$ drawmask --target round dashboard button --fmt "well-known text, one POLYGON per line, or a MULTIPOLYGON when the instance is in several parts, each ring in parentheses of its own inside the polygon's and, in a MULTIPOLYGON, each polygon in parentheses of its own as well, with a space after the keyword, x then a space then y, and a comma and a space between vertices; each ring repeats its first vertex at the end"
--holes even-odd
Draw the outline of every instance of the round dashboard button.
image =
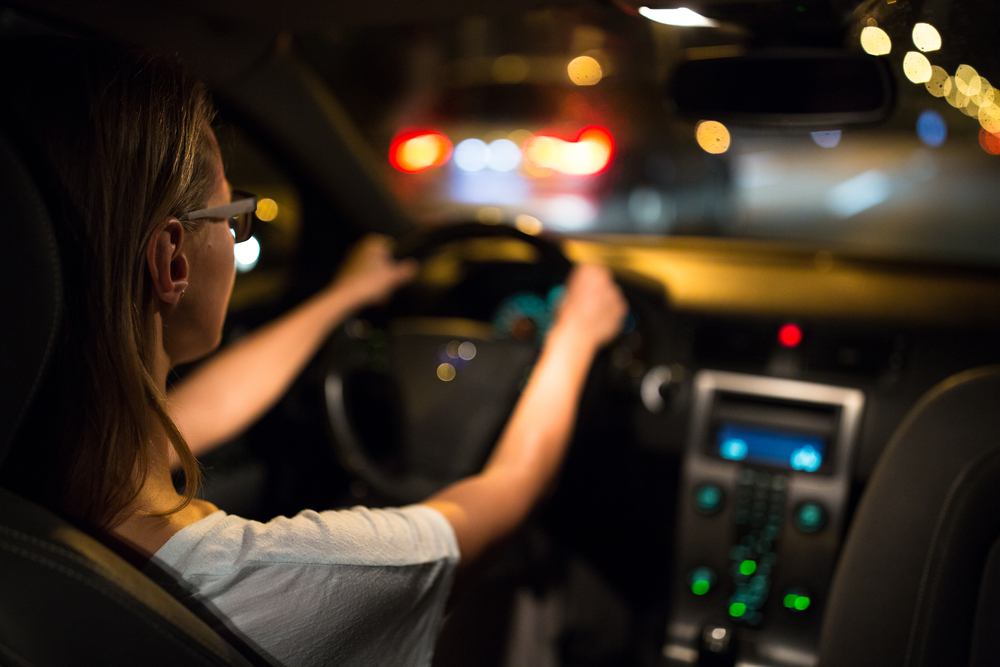
POLYGON ((782 599, 782 603, 785 608, 794 613, 802 612, 808 610, 812 604, 812 600, 806 590, 800 587, 792 587, 786 591, 782 599))
POLYGON ((824 527, 826 520, 826 514, 824 509, 819 503, 812 501, 807 501, 799 504, 795 510, 793 522, 797 529, 805 533, 813 533, 819 531, 824 527))
POLYGON ((717 579, 715 571, 708 567, 698 567, 691 572, 688 577, 688 584, 691 591, 694 595, 702 596, 711 591, 714 586, 717 579))
POLYGON ((718 486, 714 484, 702 484, 695 488, 694 497, 695 508, 698 512, 704 515, 712 515, 717 513, 722 509, 724 497, 722 489, 718 486))

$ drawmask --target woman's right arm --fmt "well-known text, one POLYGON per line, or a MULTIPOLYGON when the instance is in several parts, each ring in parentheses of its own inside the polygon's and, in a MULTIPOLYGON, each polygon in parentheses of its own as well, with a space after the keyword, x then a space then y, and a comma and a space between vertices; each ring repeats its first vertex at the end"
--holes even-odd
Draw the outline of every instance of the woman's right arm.
POLYGON ((556 474, 564 458, 576 418, 578 404, 590 366, 597 351, 618 333, 627 310, 626 302, 607 269, 591 265, 576 267, 568 280, 565 298, 533 372, 487 464, 479 474, 456 482, 423 503, 442 513, 453 527, 464 564, 470 562, 489 546, 512 532, 527 516, 556 474))

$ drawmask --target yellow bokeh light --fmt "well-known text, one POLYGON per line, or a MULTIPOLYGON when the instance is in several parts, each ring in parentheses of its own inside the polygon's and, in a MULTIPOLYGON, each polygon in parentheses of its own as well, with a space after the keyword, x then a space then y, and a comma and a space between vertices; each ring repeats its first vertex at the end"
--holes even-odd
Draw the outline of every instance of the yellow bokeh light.
POLYGON ((971 96, 965 105, 966 106, 961 107, 961 111, 968 116, 975 118, 978 118, 979 114, 979 106, 973 102, 971 96))
POLYGON ((952 106, 960 109, 965 107, 969 103, 970 99, 968 95, 961 92, 955 82, 954 76, 950 78, 951 84, 948 94, 945 96, 945 100, 952 106))
POLYGON ((519 129, 510 133, 506 138, 520 147, 524 142, 526 140, 532 136, 531 132, 525 129, 519 129))
POLYGON ((534 236, 540 234, 543 230, 543 226, 540 220, 532 216, 525 214, 517 215, 514 221, 516 228, 523 233, 534 236))
POLYGON ((930 61, 920 53, 912 51, 906 54, 903 63, 903 69, 906 76, 912 83, 924 83, 930 80, 932 72, 932 67, 930 61))
POLYGON ((731 139, 729 131, 723 124, 716 121, 702 121, 697 125, 696 132, 696 139, 700 147, 707 152, 713 154, 721 154, 726 152, 729 148, 731 139))
POLYGON ((932 25, 925 23, 917 23, 914 27, 912 34, 914 44, 920 51, 927 52, 934 51, 940 49, 942 44, 940 33, 932 25))
POLYGON ((509 54, 498 57, 493 63, 491 69, 494 80, 499 83, 519 83, 526 80, 530 72, 530 66, 527 59, 522 56, 514 54, 509 54))
POLYGON ((995 90, 985 77, 980 77, 980 91, 976 94, 971 96, 972 101, 978 106, 983 106, 994 102, 995 96, 995 90))
POLYGON ((572 59, 566 68, 570 79, 575 85, 588 86, 597 84, 601 80, 603 73, 600 64, 596 59, 588 56, 582 56, 572 59))
POLYGON ((933 66, 931 75, 925 85, 929 93, 936 97, 944 97, 951 92, 952 84, 951 78, 947 71, 938 66, 933 66))
POLYGON ((987 132, 994 133, 1000 132, 1000 106, 992 102, 979 107, 979 120, 981 125, 987 132))
POLYGON ((437 368, 437 375, 439 379, 445 382, 451 382, 456 376, 456 371, 453 365, 449 363, 442 363, 437 368))
POLYGON ((960 93, 971 97, 978 94, 981 88, 981 78, 976 70, 971 66, 963 64, 957 68, 955 76, 955 84, 960 93))
POLYGON ((279 209, 277 204, 273 199, 265 198, 257 201, 256 216, 257 218, 263 221, 272 221, 277 217, 279 209))
POLYGON ((891 50, 891 40, 888 34, 883 30, 876 27, 868 26, 863 29, 860 37, 862 48, 871 55, 878 56, 889 54, 891 50))
POLYGON ((422 168, 433 164, 438 158, 442 151, 440 137, 436 135, 424 135, 407 140, 400 148, 398 159, 402 164, 422 168))

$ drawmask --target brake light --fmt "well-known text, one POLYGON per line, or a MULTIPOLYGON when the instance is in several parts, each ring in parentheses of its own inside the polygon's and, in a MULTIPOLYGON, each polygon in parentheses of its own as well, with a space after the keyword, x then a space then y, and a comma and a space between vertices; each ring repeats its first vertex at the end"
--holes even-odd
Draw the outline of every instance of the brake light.
POLYGON ((421 171, 444 164, 451 158, 453 148, 451 142, 444 134, 431 130, 410 130, 398 134, 391 143, 389 154, 389 159, 392 166, 401 171, 408 173, 412 173, 421 171))
POLYGON ((583 129, 574 141, 569 141, 553 136, 535 135, 526 139, 521 148, 525 162, 536 168, 547 169, 569 175, 593 175, 601 172, 607 168, 613 156, 615 147, 614 141, 609 131, 600 126, 590 126, 583 129))

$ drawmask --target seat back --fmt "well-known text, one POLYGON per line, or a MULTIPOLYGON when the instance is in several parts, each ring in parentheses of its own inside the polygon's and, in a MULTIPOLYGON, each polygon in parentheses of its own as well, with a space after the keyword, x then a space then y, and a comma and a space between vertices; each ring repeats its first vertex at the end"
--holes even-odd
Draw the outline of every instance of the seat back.
POLYGON ((858 506, 834 577, 823 625, 820 664, 824 667, 878 667, 1000 664, 997 626, 987 627, 986 619, 1000 619, 1000 523, 1000 365, 968 371, 948 379, 926 395, 903 422, 883 454, 858 506))
MULTIPOLYGON (((0 664, 40 667, 61 667, 78 664, 169 666, 183 665, 244 666, 252 664, 206 624, 159 586, 101 543, 41 507, 0 488, 0 664)), ((59 252, 47 208, 27 168, 5 137, 0 136, 0 201, 5 205, 0 220, 0 411, 0 466, 39 384, 57 336, 61 300, 59 252)), ((59 406, 52 406, 52 418, 58 418, 59 406)))

